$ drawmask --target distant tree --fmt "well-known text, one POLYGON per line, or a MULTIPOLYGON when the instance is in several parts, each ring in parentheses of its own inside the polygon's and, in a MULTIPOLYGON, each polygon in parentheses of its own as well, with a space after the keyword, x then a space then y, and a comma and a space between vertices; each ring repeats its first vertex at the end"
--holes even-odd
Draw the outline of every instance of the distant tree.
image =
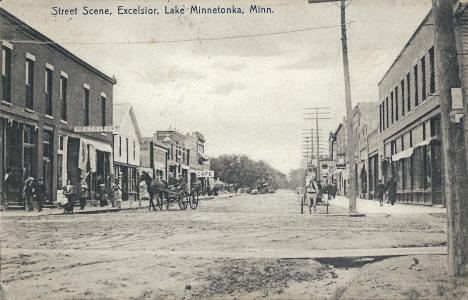
POLYGON ((244 155, 223 155, 211 159, 211 169, 215 172, 215 176, 225 183, 232 184, 239 188, 257 188, 265 185, 265 184, 276 189, 287 187, 287 179, 286 175, 273 168, 263 161, 255 161, 244 155))

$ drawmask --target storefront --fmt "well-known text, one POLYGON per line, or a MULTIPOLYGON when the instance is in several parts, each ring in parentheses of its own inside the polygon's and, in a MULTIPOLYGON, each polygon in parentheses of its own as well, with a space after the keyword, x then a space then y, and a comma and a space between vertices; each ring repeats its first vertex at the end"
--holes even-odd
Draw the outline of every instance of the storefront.
MULTIPOLYGON (((102 189, 105 189, 110 195, 111 187, 111 177, 113 160, 112 159, 112 149, 110 145, 106 143, 72 136, 63 135, 59 137, 60 141, 59 145, 58 158, 59 163, 58 176, 59 187, 64 187, 69 179, 77 192, 77 197, 86 197, 89 201, 97 200, 102 189), (87 187, 84 195, 81 192, 82 185, 87 187)), ((59 193, 60 197, 64 196, 59 193)))
POLYGON ((432 137, 416 145, 398 153, 392 156, 391 168, 397 183, 397 201, 406 203, 427 204, 442 204, 443 199, 442 164, 441 147, 441 143, 438 138, 432 137))
MULTIPOLYGON (((23 184, 26 178, 31 177, 37 178, 38 172, 36 155, 38 150, 38 127, 35 125, 31 125, 6 117, 8 118, 0 118, 0 133, 2 142, 0 151, 1 155, 2 176, 3 188, 2 203, 7 207, 24 207, 24 200, 22 196, 23 184)), ((48 197, 45 204, 49 204, 52 198, 48 197)))

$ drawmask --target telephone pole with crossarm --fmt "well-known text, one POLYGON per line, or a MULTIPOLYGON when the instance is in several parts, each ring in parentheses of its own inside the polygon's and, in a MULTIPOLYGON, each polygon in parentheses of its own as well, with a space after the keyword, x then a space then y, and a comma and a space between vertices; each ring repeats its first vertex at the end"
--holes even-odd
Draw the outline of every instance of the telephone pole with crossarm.
POLYGON ((355 144, 356 145, 353 127, 351 90, 349 68, 347 43, 346 22, 346 17, 345 13, 346 9, 346 5, 345 0, 308 0, 310 4, 341 1, 341 30, 342 50, 344 74, 345 90, 346 112, 346 124, 347 146, 347 166, 349 182, 348 187, 349 213, 357 213, 356 204, 356 197, 355 184, 356 180, 354 167, 355 144))

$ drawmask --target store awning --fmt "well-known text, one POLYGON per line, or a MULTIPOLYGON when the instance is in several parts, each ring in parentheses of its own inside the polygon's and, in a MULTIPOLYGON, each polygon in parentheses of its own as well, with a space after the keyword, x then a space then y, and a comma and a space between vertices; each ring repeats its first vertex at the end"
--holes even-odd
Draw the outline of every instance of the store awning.
POLYGON ((414 149, 415 148, 411 147, 392 156, 392 161, 397 161, 401 159, 405 159, 411 157, 412 153, 413 154, 414 149))
POLYGON ((108 152, 112 153, 112 146, 109 144, 98 141, 94 141, 82 138, 81 140, 83 140, 86 144, 90 144, 91 145, 97 150, 104 152, 108 152))
POLYGON ((398 153, 392 156, 392 161, 394 161, 394 162, 399 160, 402 159, 410 158, 416 148, 429 145, 432 141, 437 140, 437 137, 434 136, 419 143, 412 147, 398 153))

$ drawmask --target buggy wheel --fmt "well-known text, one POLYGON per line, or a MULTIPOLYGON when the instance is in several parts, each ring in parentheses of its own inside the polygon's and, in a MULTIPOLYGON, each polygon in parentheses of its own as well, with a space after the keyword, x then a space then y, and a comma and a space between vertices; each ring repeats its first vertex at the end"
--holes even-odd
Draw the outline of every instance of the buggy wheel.
POLYGON ((198 204, 198 193, 196 191, 192 191, 191 195, 189 195, 189 201, 191 209, 193 209, 193 210, 197 208, 198 204))
POLYGON ((181 210, 183 210, 187 209, 188 203, 187 199, 188 200, 187 193, 183 191, 181 191, 178 195, 178 204, 181 210))

